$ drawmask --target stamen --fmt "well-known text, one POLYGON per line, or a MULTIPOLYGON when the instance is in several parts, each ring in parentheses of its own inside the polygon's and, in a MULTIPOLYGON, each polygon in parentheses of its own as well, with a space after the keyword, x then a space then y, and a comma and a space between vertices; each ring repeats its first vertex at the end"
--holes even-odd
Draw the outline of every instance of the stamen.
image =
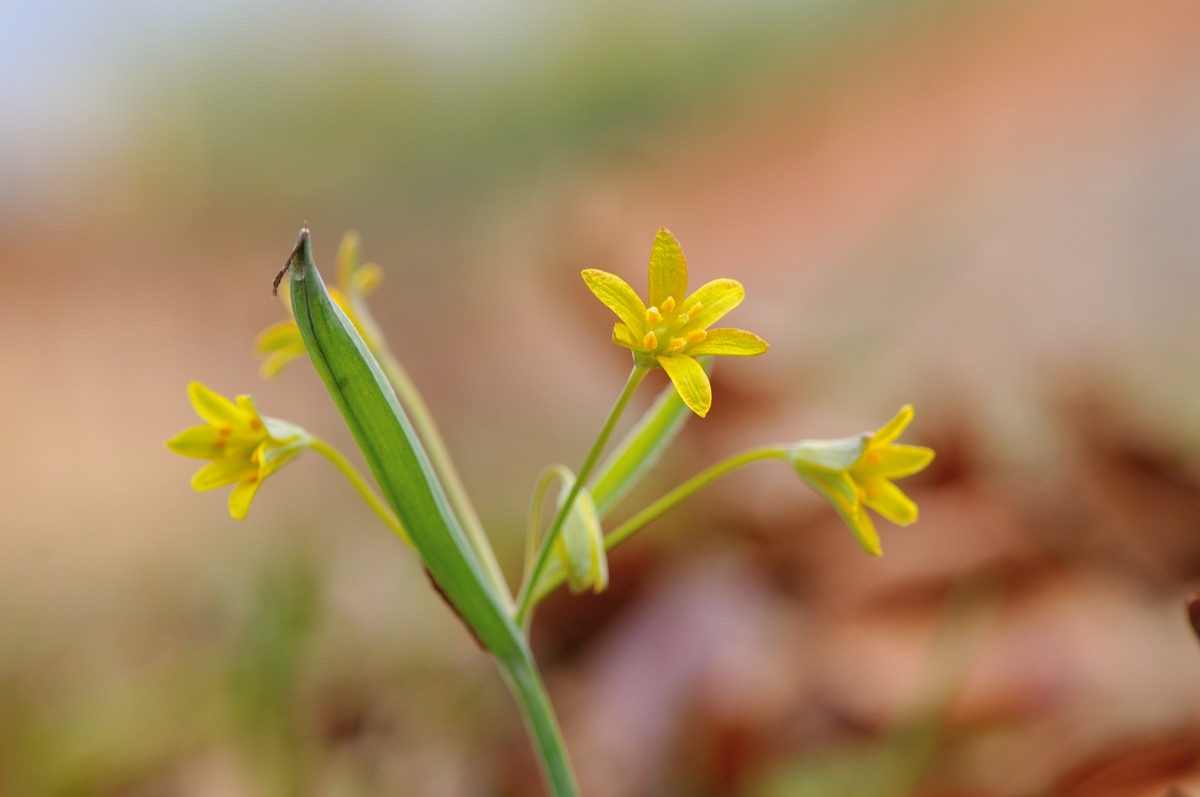
POLYGON ((694 319, 697 314, 704 308, 701 302, 696 302, 687 312, 689 319, 694 319))
POLYGON ((646 319, 649 326, 656 326, 662 322, 663 316, 656 307, 650 307, 646 312, 646 319))
POLYGON ((676 303, 673 297, 668 296, 661 304, 661 311, 664 315, 668 315, 675 309, 676 303))
POLYGON ((669 350, 673 353, 681 352, 687 345, 687 341, 681 338, 672 338, 669 345, 669 350))
POLYGON ((643 345, 645 349, 652 351, 658 348, 658 344, 657 337, 653 331, 649 331, 645 336, 643 340, 643 345))
POLYGON ((257 418, 252 417, 249 422, 250 429, 254 431, 260 431, 263 427, 261 421, 257 418))
POLYGON ((707 336, 707 331, 701 329, 699 330, 694 330, 688 333, 686 337, 689 344, 696 344, 705 340, 707 336))

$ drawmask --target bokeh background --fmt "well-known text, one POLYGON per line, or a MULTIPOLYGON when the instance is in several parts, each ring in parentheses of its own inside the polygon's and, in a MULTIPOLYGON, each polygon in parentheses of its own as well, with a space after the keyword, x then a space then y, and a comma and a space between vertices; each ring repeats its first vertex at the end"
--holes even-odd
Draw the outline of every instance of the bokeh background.
POLYGON ((667 225, 683 243, 694 279, 738 277, 749 297, 730 319, 773 343, 767 357, 717 364, 714 407, 620 511, 626 514, 704 465, 745 445, 874 429, 906 401, 918 408, 907 439, 938 448, 935 466, 910 483, 922 520, 905 530, 881 524, 885 556, 866 558, 830 509, 786 473, 765 464, 719 483, 612 556, 612 589, 599 597, 556 596, 541 612, 533 634, 587 795, 1200 796, 1200 651, 1181 607, 1200 579, 1200 261, 1200 5, 1191 0, 747 0, 743 2, 308 2, 7 0, 0 12, 0 795, 534 795, 543 793, 515 710, 494 669, 428 588, 418 565, 322 460, 306 456, 271 480, 243 523, 228 519, 224 493, 191 493, 192 462, 169 455, 162 442, 194 421, 184 389, 195 378, 224 393, 252 392, 262 409, 351 448, 321 384, 305 362, 264 383, 251 349, 255 334, 284 315, 269 286, 304 223, 327 271, 342 233, 353 228, 388 275, 372 302, 377 316, 434 410, 510 574, 518 573, 525 508, 535 476, 548 461, 577 466, 627 372, 627 356, 608 341, 611 320, 578 280, 581 267, 603 267, 639 284, 655 229, 667 225))

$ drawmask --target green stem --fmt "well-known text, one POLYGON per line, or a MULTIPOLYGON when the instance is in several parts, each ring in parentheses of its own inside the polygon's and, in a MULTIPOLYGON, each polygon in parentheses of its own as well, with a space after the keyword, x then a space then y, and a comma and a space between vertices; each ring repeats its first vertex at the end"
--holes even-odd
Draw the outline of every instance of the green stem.
POLYGON ((528 647, 522 642, 520 656, 509 659, 497 659, 524 718, 551 797, 578 797, 579 792, 570 761, 552 706, 528 647))
POLYGON ((554 543, 582 486, 586 483, 618 421, 636 389, 650 369, 646 366, 635 364, 621 393, 615 403, 588 455, 541 543, 535 562, 522 585, 518 598, 514 618, 519 626, 524 627, 535 602, 536 586, 546 566, 554 543))
MULTIPOLYGON (((729 457, 711 466, 678 486, 617 527, 605 536, 605 549, 610 550, 693 494, 724 475, 753 462, 768 459, 786 459, 786 447, 779 445, 770 445, 751 449, 729 457)), ((534 600, 535 604, 560 586, 564 580, 564 574, 558 573, 550 577, 541 585, 534 600)))
POLYGON ((397 536, 412 547, 412 542, 403 525, 350 462, 337 450, 321 439, 312 438, 310 444, 311 449, 325 457, 338 468, 369 506, 397 536))
POLYGON ((375 335, 376 352, 383 372, 395 390, 402 406, 407 410, 414 427, 425 446, 431 463, 445 489, 447 497, 482 565, 497 592, 511 609, 511 593, 492 547, 488 541, 481 522, 429 410, 414 383, 398 361, 382 341, 382 336, 375 335))

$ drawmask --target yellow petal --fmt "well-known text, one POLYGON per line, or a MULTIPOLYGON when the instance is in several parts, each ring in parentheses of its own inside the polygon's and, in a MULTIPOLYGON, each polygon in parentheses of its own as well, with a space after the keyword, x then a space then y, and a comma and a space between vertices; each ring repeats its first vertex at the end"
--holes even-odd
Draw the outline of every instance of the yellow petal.
POLYGON ((687 348, 690 356, 710 355, 758 356, 765 352, 769 347, 767 343, 755 334, 740 329, 727 328, 709 330, 704 340, 687 348))
POLYGON ((711 386, 707 374, 697 361, 686 355, 663 355, 655 358, 666 372, 686 406, 701 417, 705 417, 711 406, 712 399, 711 386))
POLYGON ((857 511, 851 514, 842 512, 844 519, 850 527, 852 532, 862 548, 870 555, 878 557, 882 554, 880 538, 873 522, 868 512, 860 505, 857 511))
POLYGON ((229 510, 232 517, 238 520, 242 520, 246 517, 251 503, 261 483, 260 479, 251 481, 243 481, 237 484, 231 492, 229 499, 229 510))
POLYGON ((897 525, 908 525, 916 521, 918 516, 918 506, 892 483, 883 479, 874 479, 863 483, 863 503, 897 525))
POLYGON ((336 257, 336 284, 345 290, 351 285, 354 273, 360 262, 360 254, 361 240, 357 233, 350 231, 345 233, 340 241, 336 257))
POLYGON ((912 405, 904 405, 891 420, 872 435, 872 446, 884 446, 897 438, 913 419, 914 413, 912 405))
POLYGON ((629 285, 617 276, 598 269, 586 269, 582 273, 585 283, 591 292, 607 307, 611 310, 640 338, 645 332, 645 318, 647 308, 629 285))
POLYGON ((253 433, 261 433, 265 434, 265 428, 260 415, 251 396, 244 394, 239 394, 235 399, 237 407, 243 412, 242 424, 250 429, 253 433))
POLYGON ((301 356, 304 352, 283 351, 271 353, 259 366, 259 373, 265 379, 269 379, 273 378, 281 371, 284 366, 301 356))
POLYGON ((862 548, 872 556, 881 556, 881 544, 873 522, 860 500, 858 487, 850 476, 843 471, 830 471, 819 468, 795 466, 797 474, 830 501, 852 532, 862 548))
POLYGON ((360 297, 366 297, 373 293, 382 281, 384 274, 382 269, 377 263, 368 263, 362 265, 354 271, 349 291, 356 294, 360 297))
POLYGON ((623 347, 633 350, 642 350, 642 342, 636 338, 629 328, 622 322, 615 322, 613 332, 613 342, 623 347))
POLYGON ((793 466, 800 477, 832 503, 843 515, 852 514, 858 511, 859 499, 859 492, 852 478, 844 472, 824 470, 818 467, 806 467, 804 463, 793 463, 793 466))
POLYGON ((730 279, 719 279, 708 282, 685 300, 681 306, 686 310, 698 303, 702 306, 700 310, 683 328, 684 332, 694 329, 705 329, 735 308, 743 301, 745 294, 744 288, 738 281, 730 279))
POLYGON ((686 261, 680 246, 672 234, 667 229, 663 228, 657 232, 652 248, 649 264, 649 305, 659 308, 668 297, 672 297, 677 304, 683 300, 687 292, 687 276, 686 261))
POLYGON ((300 352, 304 352, 304 345, 299 329, 293 320, 285 320, 272 325, 259 334, 255 342, 255 351, 261 354, 267 354, 273 352, 298 348, 300 352))
POLYGON ((218 449, 214 444, 219 437, 224 438, 228 435, 222 435, 216 426, 209 424, 189 428, 167 441, 166 445, 172 452, 185 456, 203 459, 211 459, 225 455, 223 451, 218 449))
POLYGON ((242 480, 250 476, 257 477, 258 467, 247 457, 226 456, 213 461, 206 465, 194 474, 191 484, 195 491, 206 491, 242 480))
POLYGON ((218 425, 229 424, 244 424, 244 417, 234 404, 226 398, 216 393, 199 382, 193 381, 188 385, 188 394, 194 409, 201 418, 210 423, 218 425))
POLYGON ((878 462, 866 461, 874 457, 867 458, 855 468, 856 472, 889 479, 896 479, 914 474, 924 469, 934 459, 935 453, 932 449, 921 446, 897 445, 892 444, 872 454, 878 457, 878 462))

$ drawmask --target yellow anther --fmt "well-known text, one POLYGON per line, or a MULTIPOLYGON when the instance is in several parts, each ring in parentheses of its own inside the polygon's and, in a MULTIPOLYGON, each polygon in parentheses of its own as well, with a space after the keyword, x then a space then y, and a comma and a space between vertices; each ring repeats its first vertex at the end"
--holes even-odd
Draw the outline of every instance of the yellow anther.
POLYGON ((686 334, 687 340, 689 344, 696 344, 705 340, 707 336, 707 331, 701 329, 699 330, 693 330, 686 334))
POLYGON ((644 336, 643 343, 644 348, 650 351, 657 349, 658 343, 657 338, 654 332, 650 331, 644 336))
POLYGON ((650 307, 646 312, 646 319, 649 326, 656 326, 662 322, 663 316, 656 307, 650 307))
POLYGON ((697 314, 703 309, 703 304, 697 301, 687 312, 689 319, 694 319, 697 314))
POLYGON ((661 312, 665 315, 669 315, 674 309, 676 305, 676 302, 673 297, 667 297, 661 304, 661 312))
POLYGON ((687 341, 681 338, 672 338, 669 345, 669 351, 673 353, 681 352, 687 345, 687 341))

